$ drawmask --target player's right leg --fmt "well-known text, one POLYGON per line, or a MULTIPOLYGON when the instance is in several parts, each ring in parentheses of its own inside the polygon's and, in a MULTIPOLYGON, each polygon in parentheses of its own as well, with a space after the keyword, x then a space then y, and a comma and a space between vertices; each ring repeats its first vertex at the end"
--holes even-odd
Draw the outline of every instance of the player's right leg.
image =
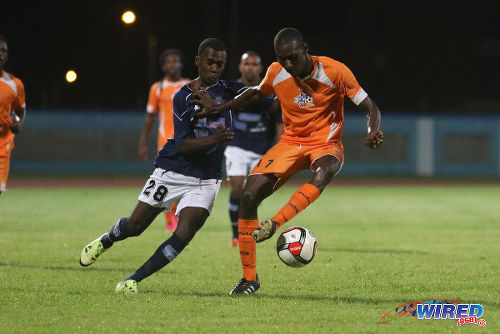
POLYGON ((241 295, 253 293, 259 289, 260 285, 256 271, 256 244, 252 234, 259 225, 257 215, 257 207, 265 198, 272 194, 274 186, 279 178, 272 174, 259 174, 249 176, 242 193, 240 204, 240 213, 238 222, 239 236, 240 256, 243 272, 243 277, 229 293, 231 295, 241 295))
POLYGON ((80 262, 81 266, 88 266, 94 263, 100 255, 112 246, 115 242, 123 240, 127 238, 140 235, 152 222, 163 209, 153 207, 146 203, 139 201, 138 202, 131 215, 127 218, 121 218, 113 225, 109 231, 87 245, 83 249, 81 253, 80 262))
POLYGON ((94 263, 100 255, 112 246, 114 242, 120 241, 132 236, 138 236, 148 227, 160 212, 167 208, 169 209, 171 204, 174 200, 167 195, 168 192, 164 182, 161 178, 165 171, 161 169, 157 168, 150 177, 146 183, 138 199, 139 200, 131 215, 127 218, 121 218, 113 225, 109 231, 87 245, 83 249, 81 253, 80 262, 81 266, 88 266, 94 263))

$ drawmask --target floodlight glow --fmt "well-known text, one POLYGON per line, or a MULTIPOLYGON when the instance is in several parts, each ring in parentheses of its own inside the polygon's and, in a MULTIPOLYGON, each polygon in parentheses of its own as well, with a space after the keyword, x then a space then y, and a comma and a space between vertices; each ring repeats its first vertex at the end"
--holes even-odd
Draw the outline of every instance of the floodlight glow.
POLYGON ((69 70, 68 72, 67 70, 66 76, 66 80, 68 83, 72 83, 73 82, 77 79, 77 75, 75 71, 71 70, 69 70))
POLYGON ((122 21, 127 24, 131 24, 135 22, 136 17, 133 11, 127 11, 122 14, 122 21))

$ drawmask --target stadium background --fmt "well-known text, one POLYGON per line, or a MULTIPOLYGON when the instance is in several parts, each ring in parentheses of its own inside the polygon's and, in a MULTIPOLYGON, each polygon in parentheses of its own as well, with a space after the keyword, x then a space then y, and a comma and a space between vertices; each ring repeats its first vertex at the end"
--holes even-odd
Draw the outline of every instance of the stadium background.
MULTIPOLYGON (((149 86, 161 77, 157 62, 158 53, 164 48, 177 47, 184 52, 184 75, 193 78, 197 75, 193 60, 200 40, 210 36, 221 38, 228 47, 228 62, 223 78, 238 79, 237 64, 242 51, 253 49, 261 53, 264 67, 274 61, 272 38, 282 26, 294 26, 301 30, 309 44, 311 54, 326 55, 346 63, 382 110, 386 143, 376 155, 363 147, 364 120, 347 100, 345 133, 346 163, 342 175, 365 174, 495 176, 500 175, 500 80, 500 4, 486 1, 465 5, 458 5, 443 1, 424 1, 401 4, 397 1, 316 2, 308 5, 298 2, 247 2, 226 0, 191 4, 177 1, 127 2, 69 2, 9 3, 5 12, 14 14, 2 18, 1 31, 9 40, 10 59, 5 68, 24 80, 27 94, 28 115, 22 134, 16 137, 16 147, 12 155, 12 175, 40 173, 65 174, 79 173, 102 174, 119 173, 146 174, 151 168, 151 163, 141 163, 135 156, 149 86), (124 25, 120 15, 127 9, 133 10, 138 18, 134 24, 124 25), (65 72, 74 69, 79 77, 71 84, 64 80, 65 72)), ((154 152, 154 138, 150 138, 150 152, 154 152)))

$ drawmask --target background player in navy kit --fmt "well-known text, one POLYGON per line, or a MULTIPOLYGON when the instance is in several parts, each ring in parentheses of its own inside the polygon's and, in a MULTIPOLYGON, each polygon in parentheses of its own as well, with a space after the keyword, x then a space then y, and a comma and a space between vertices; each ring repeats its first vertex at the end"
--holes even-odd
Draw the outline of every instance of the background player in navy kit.
MULTIPOLYGON (((231 247, 238 247, 238 221, 239 205, 242 191, 246 177, 266 151, 271 148, 275 141, 276 137, 281 135, 282 127, 279 102, 277 99, 273 104, 274 96, 271 96, 250 111, 241 110, 235 110, 233 114, 234 119, 233 123, 235 135, 233 141, 229 142, 225 151, 226 173, 230 182, 231 189, 228 208, 232 228, 233 236, 231 247)), ((261 79, 260 74, 262 71, 261 59, 258 53, 254 51, 247 51, 241 57, 239 68, 242 77, 238 80, 248 87, 259 86, 261 79)))
POLYGON ((219 190, 222 176, 222 163, 225 143, 233 139, 234 133, 230 131, 232 118, 231 111, 225 112, 214 118, 197 118, 196 114, 202 110, 199 106, 191 103, 192 93, 202 91, 219 103, 230 100, 243 91, 245 86, 240 83, 219 80, 226 63, 226 50, 221 41, 210 37, 200 44, 195 61, 198 68, 199 77, 181 88, 174 97, 174 138, 169 140, 158 154, 155 161, 155 169, 141 193, 136 207, 128 218, 122 218, 105 234, 89 244, 82 251, 80 261, 82 266, 91 265, 103 252, 111 247, 114 242, 123 240, 128 237, 140 235, 162 211, 169 210, 174 202, 178 203, 176 213, 179 217, 177 229, 137 271, 118 284, 114 291, 118 293, 137 293, 137 283, 171 262, 188 244, 207 219, 219 190))

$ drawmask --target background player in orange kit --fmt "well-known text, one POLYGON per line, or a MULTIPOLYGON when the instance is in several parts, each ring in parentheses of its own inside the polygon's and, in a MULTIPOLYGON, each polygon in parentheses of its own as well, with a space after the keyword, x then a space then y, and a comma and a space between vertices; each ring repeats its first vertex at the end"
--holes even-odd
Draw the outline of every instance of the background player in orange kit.
POLYGON ((17 78, 11 74, 4 71, 4 66, 8 58, 8 48, 7 39, 0 35, 0 194, 7 189, 7 182, 9 171, 10 159, 10 155, 14 146, 14 135, 19 132, 25 117, 25 95, 23 83, 17 78))
MULTIPOLYGON (((161 68, 165 75, 162 81, 155 82, 150 89, 147 107, 147 113, 139 142, 138 155, 144 161, 148 159, 147 139, 157 114, 159 115, 159 123, 157 143, 158 152, 160 151, 169 138, 173 138, 173 98, 176 92, 185 84, 190 80, 182 77, 182 52, 176 49, 166 49, 160 54, 159 61, 161 68)), ((175 215, 176 203, 169 212, 165 212, 166 222, 166 230, 175 231, 177 224, 177 218, 175 215)))
POLYGON ((248 89, 234 100, 218 105, 205 94, 196 94, 196 103, 203 105, 205 114, 216 114, 228 109, 248 107, 264 96, 275 94, 281 103, 284 132, 279 142, 268 151, 251 172, 243 191, 240 204, 239 222, 240 254, 243 270, 243 277, 229 294, 252 294, 260 288, 260 282, 256 272, 256 243, 270 238, 278 228, 291 219, 317 199, 326 186, 341 168, 344 160, 342 143, 343 105, 344 96, 349 97, 354 104, 367 113, 368 121, 367 126, 368 134, 365 139, 365 144, 372 149, 378 148, 383 142, 383 134, 379 127, 381 118, 379 109, 357 82, 353 74, 346 65, 327 57, 312 56, 308 54, 308 46, 300 32, 292 28, 284 28, 275 35, 274 47, 278 62, 271 64, 264 79, 258 87, 248 89), (287 204, 271 219, 266 219, 259 224, 257 216, 258 205, 297 172, 310 167, 313 171, 313 177, 295 192, 287 204))

